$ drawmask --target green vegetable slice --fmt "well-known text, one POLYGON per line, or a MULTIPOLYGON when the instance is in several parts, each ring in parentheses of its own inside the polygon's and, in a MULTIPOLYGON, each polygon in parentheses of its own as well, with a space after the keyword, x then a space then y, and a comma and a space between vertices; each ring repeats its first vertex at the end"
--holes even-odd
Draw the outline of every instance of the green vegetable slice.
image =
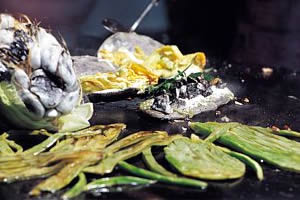
POLYGON ((81 194, 82 192, 90 190, 102 188, 106 188, 118 185, 149 185, 154 183, 157 181, 137 177, 129 176, 105 177, 107 178, 105 178, 97 179, 87 184, 86 178, 84 174, 85 173, 80 173, 79 176, 79 181, 69 190, 63 194, 62 199, 65 199, 64 200, 73 198, 81 194))
POLYGON ((36 186, 30 191, 30 195, 40 195, 41 191, 45 191, 54 192, 67 186, 85 167, 95 163, 102 157, 98 154, 100 153, 92 152, 80 152, 82 155, 77 159, 75 159, 71 162, 66 165, 56 174, 43 181, 36 186))
POLYGON ((250 126, 250 128, 255 130, 259 132, 263 132, 263 133, 267 132, 283 136, 296 137, 300 137, 300 133, 295 131, 289 130, 282 130, 278 128, 275 127, 274 129, 272 128, 265 128, 257 126, 250 126))
POLYGON ((146 185, 155 183, 157 181, 142 178, 130 176, 118 176, 116 177, 111 177, 98 179, 91 182, 85 186, 85 190, 90 190, 100 188, 109 187, 117 185, 146 185))
POLYGON ((238 125, 236 124, 227 124, 222 127, 222 128, 214 130, 205 140, 205 142, 209 142, 211 143, 213 142, 223 135, 229 130, 238 125))
POLYGON ((142 152, 143 154, 143 159, 147 166, 151 171, 156 172, 158 173, 166 176, 177 177, 177 175, 167 170, 156 161, 151 151, 151 147, 150 147, 146 149, 142 152))
POLYGON ((118 164, 121 168, 135 175, 141 176, 147 178, 161 182, 178 185, 189 186, 195 187, 199 188, 204 189, 207 187, 207 183, 202 181, 186 178, 176 177, 172 177, 163 175, 147 170, 140 168, 139 168, 124 161, 120 161, 118 164))
MULTIPOLYGON (((262 160, 270 164, 283 169, 300 173, 300 143, 272 133, 271 129, 266 129, 248 126, 240 124, 238 126, 234 127, 221 136, 217 141, 224 145, 243 153, 252 157, 258 160, 262 160)), ((189 125, 196 133, 208 136, 212 132, 224 126, 224 123, 209 122, 205 123, 196 122, 189 125)))
POLYGON ((77 196, 83 191, 84 191, 84 189, 87 183, 87 181, 84 173, 80 173, 78 176, 79 178, 78 182, 70 189, 66 192, 63 194, 62 199, 64 199, 64 200, 73 198, 77 196))
POLYGON ((272 133, 284 136, 296 137, 300 137, 300 133, 295 131, 287 130, 278 130, 280 131, 275 131, 272 133))
POLYGON ((104 150, 108 154, 112 154, 116 152, 122 148, 124 148, 137 143, 141 141, 145 140, 152 137, 156 135, 161 135, 166 137, 169 135, 165 132, 159 131, 151 132, 153 131, 142 131, 135 133, 128 136, 114 143, 104 150))
POLYGON ((33 167, 31 166, 27 167, 17 168, 13 170, 1 170, 0 175, 0 181, 9 183, 22 180, 27 180, 29 179, 46 177, 58 172, 64 165, 66 163, 61 162, 59 163, 49 167, 33 167))
MULTIPOLYGON (((177 175, 167 170, 157 162, 152 154, 151 149, 151 147, 149 147, 143 151, 143 158, 145 163, 149 169, 160 174, 173 177, 177 177, 177 175)), ((173 135, 166 138, 162 141, 157 143, 155 143, 151 146, 163 146, 169 145, 172 142, 177 139, 184 138, 184 136, 177 134, 179 135, 173 135)))
POLYGON ((259 163, 254 160, 248 156, 237 152, 235 152, 223 147, 215 146, 218 148, 219 148, 226 153, 227 153, 232 156, 238 159, 254 170, 256 173, 257 178, 261 181, 264 179, 263 170, 259 163))
POLYGON ((62 138, 62 137, 66 135, 65 133, 57 133, 55 134, 54 134, 49 137, 41 143, 34 146, 27 150, 22 153, 25 154, 29 154, 36 155, 44 151, 51 146, 57 141, 62 138))
MULTIPOLYGON (((119 162, 128 159, 137 155, 143 151, 143 150, 152 145, 156 143, 161 142, 166 138, 167 138, 167 133, 165 132, 160 132, 156 131, 158 132, 153 132, 153 135, 145 140, 142 141, 129 147, 119 151, 113 154, 109 153, 108 152, 108 157, 104 158, 98 165, 89 167, 84 169, 84 171, 90 173, 103 174, 112 172, 112 171, 117 164, 119 162)), ((142 135, 143 135, 143 132, 138 132, 142 135)), ((122 139, 126 141, 126 138, 122 139)))
MULTIPOLYGON (((216 146, 214 147, 218 148, 231 156, 232 156, 238 159, 248 166, 253 169, 256 173, 257 178, 261 181, 264 179, 263 170, 259 163, 254 160, 250 157, 246 155, 236 152, 230 150, 224 147, 216 146)), ((197 135, 193 134, 191 136, 191 140, 197 142, 203 142, 197 135)), ((207 142, 206 140, 205 142, 207 142)))
POLYGON ((6 139, 10 136, 6 133, 2 133, 4 134, 0 135, 0 156, 7 155, 11 155, 17 153, 23 152, 23 148, 19 145, 17 144, 12 140, 6 139), (13 150, 14 148, 16 151, 16 152, 13 150))
POLYGON ((52 148, 51 147, 50 152, 61 152, 74 151, 85 150, 102 151, 118 137, 122 131, 126 128, 126 124, 116 123, 118 124, 104 125, 98 125, 90 127, 90 128, 75 132, 67 134, 68 138, 65 138, 67 139, 61 141, 52 148))
POLYGON ((127 126, 124 124, 112 124, 110 125, 97 125, 81 131, 69 133, 60 133, 52 134, 45 140, 41 143, 23 152, 16 153, 0 157, 0 181, 10 182, 14 181, 39 177, 46 177, 52 175, 54 175, 40 183, 37 187, 32 190, 32 195, 38 195, 42 191, 55 191, 66 186, 68 184, 86 167, 98 163, 103 157, 103 149, 118 137, 119 133, 127 126), (49 147, 54 145, 55 142, 57 144, 49 150, 49 147))
POLYGON ((196 142, 186 138, 176 140, 172 143, 166 147, 164 149, 166 155, 165 156, 168 162, 184 175, 203 179, 212 180, 217 180, 234 179, 242 177, 245 173, 245 165, 237 159, 225 153, 221 150, 215 147, 213 144, 205 142, 196 142))

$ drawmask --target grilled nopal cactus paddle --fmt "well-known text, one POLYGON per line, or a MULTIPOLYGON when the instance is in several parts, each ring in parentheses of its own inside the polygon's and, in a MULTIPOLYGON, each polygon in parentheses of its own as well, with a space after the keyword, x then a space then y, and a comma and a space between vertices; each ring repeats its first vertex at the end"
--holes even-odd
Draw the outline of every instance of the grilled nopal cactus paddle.
POLYGON ((193 141, 187 138, 176 139, 173 143, 164 148, 166 156, 167 161, 173 165, 176 169, 186 176, 190 176, 203 179, 212 180, 222 180, 240 178, 245 174, 246 168, 244 164, 236 158, 232 157, 224 152, 218 148, 214 144, 197 141, 193 141))
POLYGON ((197 122, 193 122, 195 123, 190 123, 190 127, 198 134, 209 136, 209 142, 214 142, 210 140, 213 139, 226 146, 243 153, 248 155, 258 160, 262 160, 270 164, 285 170, 292 171, 300 173, 300 143, 286 138, 281 136, 275 135, 279 133, 269 128, 265 128, 254 126, 248 126, 237 123, 226 123, 209 122, 205 123, 197 122), (226 129, 223 127, 226 126, 226 129))
POLYGON ((14 126, 31 129, 45 128, 51 130, 63 129, 67 130, 71 130, 85 127, 89 125, 87 120, 91 117, 92 111, 92 105, 86 105, 79 110, 86 115, 76 116, 76 123, 70 124, 64 124, 66 120, 71 123, 70 115, 63 120, 65 116, 73 111, 79 106, 81 98, 81 88, 73 69, 71 56, 65 44, 60 44, 51 33, 33 23, 25 16, 22 17, 18 20, 12 16, 7 14, 0 14, 0 102, 1 114, 5 116, 14 126))

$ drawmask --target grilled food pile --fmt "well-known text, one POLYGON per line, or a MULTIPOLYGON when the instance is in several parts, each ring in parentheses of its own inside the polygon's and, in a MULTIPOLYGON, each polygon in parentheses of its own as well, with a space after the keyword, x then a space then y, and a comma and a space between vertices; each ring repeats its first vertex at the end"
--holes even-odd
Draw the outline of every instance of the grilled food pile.
POLYGON ((9 134, 5 133, 0 136, 0 181, 11 183, 10 182, 36 178, 48 177, 32 188, 29 195, 41 195, 42 191, 55 192, 66 187, 78 176, 78 182, 62 194, 64 199, 72 198, 85 191, 124 185, 145 186, 159 182, 205 189, 209 184, 204 180, 220 180, 237 179, 245 176, 246 165, 255 172, 258 180, 264 180, 263 169, 256 160, 262 160, 281 169, 299 173, 300 159, 299 161, 300 143, 281 136, 286 135, 298 137, 300 133, 294 131, 248 126, 239 123, 193 122, 189 125, 196 134, 207 136, 204 140, 193 134, 189 138, 181 135, 170 135, 164 131, 141 131, 124 136, 125 124, 96 125, 79 131, 51 134, 44 130, 34 131, 35 134, 42 134, 48 137, 43 142, 25 150, 20 145, 9 139, 9 134), (152 152, 152 147, 163 147, 164 155, 167 162, 174 170, 164 164, 160 164, 160 160, 156 160, 152 152), (138 167, 127 162, 138 155, 141 154, 148 169, 138 167), (111 176, 117 166, 135 176, 111 176), (92 181, 86 178, 85 174, 94 174, 92 181), (214 144, 215 140, 229 148, 222 147, 214 144))

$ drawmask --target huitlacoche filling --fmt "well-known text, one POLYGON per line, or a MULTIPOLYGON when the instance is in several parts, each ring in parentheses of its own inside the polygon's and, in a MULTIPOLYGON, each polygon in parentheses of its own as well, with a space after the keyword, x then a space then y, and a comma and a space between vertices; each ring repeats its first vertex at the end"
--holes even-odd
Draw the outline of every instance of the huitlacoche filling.
POLYGON ((200 76, 193 78, 189 76, 187 77, 183 77, 175 81, 168 91, 164 90, 160 91, 155 95, 153 103, 151 107, 152 110, 156 110, 162 112, 166 114, 170 114, 174 112, 173 105, 176 105, 176 107, 192 107, 193 102, 212 95, 216 88, 223 88, 225 85, 220 82, 214 86, 202 76, 204 75, 200 75, 200 76))

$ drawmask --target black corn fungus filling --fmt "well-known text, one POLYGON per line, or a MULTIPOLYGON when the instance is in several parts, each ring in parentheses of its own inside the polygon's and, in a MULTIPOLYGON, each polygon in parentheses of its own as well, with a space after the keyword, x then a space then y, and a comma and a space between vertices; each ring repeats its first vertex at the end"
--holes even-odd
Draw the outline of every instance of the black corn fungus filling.
POLYGON ((201 95, 205 97, 210 96, 213 92, 211 88, 212 84, 210 82, 213 78, 206 75, 202 73, 198 73, 187 76, 183 72, 179 79, 174 78, 174 80, 166 80, 161 84, 161 88, 155 90, 153 94, 154 96, 154 101, 151 108, 165 113, 170 113, 171 104, 175 102, 181 104, 181 99, 191 99, 201 95))

